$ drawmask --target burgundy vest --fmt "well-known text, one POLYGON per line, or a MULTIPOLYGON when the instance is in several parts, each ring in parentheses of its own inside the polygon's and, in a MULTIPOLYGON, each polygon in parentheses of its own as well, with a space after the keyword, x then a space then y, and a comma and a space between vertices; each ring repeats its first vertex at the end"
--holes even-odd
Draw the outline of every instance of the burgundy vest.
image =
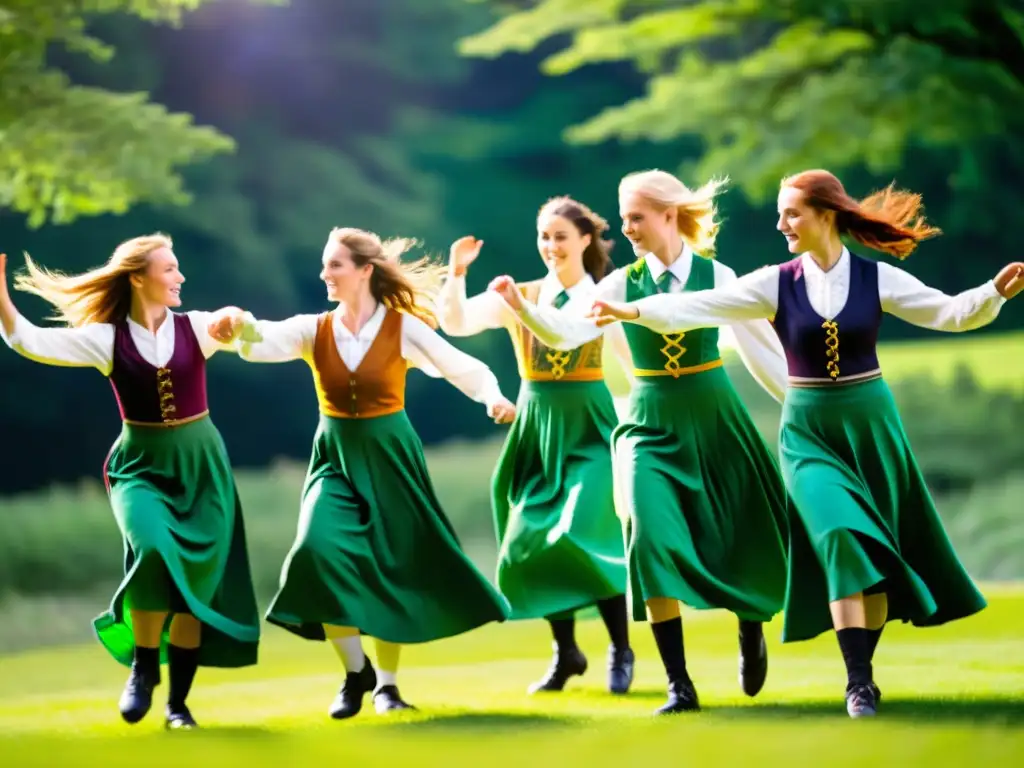
POLYGON ((191 418, 205 413, 208 409, 206 382, 206 360, 187 315, 173 314, 175 337, 173 354, 165 367, 155 367, 141 356, 132 338, 127 319, 115 324, 115 332, 112 370, 109 377, 117 400, 122 420, 139 423, 159 425, 191 418))
POLYGON ((835 380, 867 373, 879 369, 876 347, 883 314, 879 295, 877 262, 851 254, 849 296, 841 312, 830 322, 816 313, 810 305, 801 257, 780 265, 778 305, 773 324, 786 354, 789 376, 835 380))

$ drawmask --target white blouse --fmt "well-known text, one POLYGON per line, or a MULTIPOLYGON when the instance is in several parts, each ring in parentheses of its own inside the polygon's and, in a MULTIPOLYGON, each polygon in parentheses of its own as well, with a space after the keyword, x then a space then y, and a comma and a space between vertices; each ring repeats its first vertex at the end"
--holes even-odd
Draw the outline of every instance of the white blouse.
MULTIPOLYGON (((484 363, 454 347, 419 318, 402 312, 401 353, 408 363, 434 378, 444 378, 471 399, 489 407, 504 399, 495 375, 484 363)), ((236 345, 239 356, 251 362, 276 363, 302 359, 311 365, 318 318, 316 314, 297 315, 282 321, 257 320, 246 312, 244 329, 236 345), (249 341, 248 338, 261 338, 261 341, 249 341)), ((387 309, 380 303, 372 316, 355 334, 342 321, 343 309, 333 313, 332 331, 339 354, 349 370, 355 371, 365 357, 382 326, 387 309)))
MULTIPOLYGON (((732 334, 720 334, 719 349, 735 347, 747 369, 764 390, 779 402, 783 400, 788 379, 788 371, 783 349, 773 328, 764 318, 738 318, 731 327, 732 334)), ((621 325, 617 323, 600 328, 592 319, 584 317, 593 301, 574 306, 573 317, 554 313, 548 308, 525 302, 519 319, 547 345, 561 349, 572 349, 604 333, 614 334, 622 340, 613 347, 624 363, 632 371, 633 361, 621 325)), ((668 293, 676 294, 682 291, 689 277, 694 255, 691 249, 684 245, 682 253, 669 267, 651 253, 644 257, 654 279, 658 280, 666 271, 670 271, 674 278, 668 293)), ((626 298, 627 275, 626 267, 615 270, 595 287, 592 298, 612 302, 624 302, 626 298)), ((716 259, 713 263, 715 287, 736 283, 736 272, 716 259)), ((661 299, 670 302, 678 300, 662 294, 661 299)))
MULTIPOLYGON (((113 369, 114 325, 96 323, 78 327, 38 327, 19 314, 15 320, 14 332, 9 336, 0 322, 0 336, 9 347, 22 356, 40 363, 64 367, 94 367, 107 377, 113 369)), ((154 334, 129 318, 127 322, 131 336, 142 358, 152 365, 162 367, 168 363, 174 352, 175 340, 175 325, 172 311, 168 313, 154 334)), ((186 313, 205 358, 209 359, 217 351, 233 349, 235 342, 221 343, 212 338, 207 331, 208 326, 225 312, 234 310, 224 309, 216 312, 190 311, 186 313)))
MULTIPOLYGON (((774 317, 778 306, 779 264, 756 270, 725 287, 692 293, 684 297, 651 296, 634 302, 641 316, 633 321, 661 333, 674 332, 738 321, 774 317)), ((991 280, 953 296, 929 287, 903 269, 878 261, 878 287, 882 310, 914 325, 940 331, 957 332, 972 330, 986 325, 995 319, 1005 301, 991 280)), ((826 319, 832 320, 842 311, 849 297, 850 275, 850 256, 845 247, 840 258, 827 273, 807 254, 800 256, 809 302, 814 311, 826 319)))
MULTIPOLYGON (((447 278, 437 298, 439 323, 443 331, 453 337, 472 336, 487 330, 503 328, 514 334, 519 323, 516 314, 496 292, 485 291, 467 299, 465 276, 447 278)), ((550 272, 542 279, 537 303, 554 311, 584 313, 590 309, 595 295, 596 284, 591 276, 585 273, 582 279, 568 289, 564 287, 554 272, 550 272), (564 289, 569 299, 560 309, 553 308, 553 302, 564 289)), ((632 387, 632 373, 622 365, 623 347, 628 356, 625 336, 619 327, 618 332, 605 335, 605 345, 611 347, 613 354, 602 355, 606 384, 613 395, 619 397, 627 395, 632 387)))

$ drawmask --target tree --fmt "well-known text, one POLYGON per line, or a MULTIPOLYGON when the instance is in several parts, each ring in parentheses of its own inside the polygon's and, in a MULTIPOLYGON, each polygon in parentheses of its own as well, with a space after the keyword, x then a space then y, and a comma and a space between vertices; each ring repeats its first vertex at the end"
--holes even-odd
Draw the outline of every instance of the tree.
POLYGON ((958 152, 960 169, 947 183, 969 186, 976 183, 978 156, 1024 129, 1024 7, 1016 0, 940 0, 923 5, 913 0, 541 0, 524 9, 521 4, 488 29, 459 41, 462 54, 490 58, 510 51, 529 52, 548 39, 568 36, 568 44, 542 61, 543 72, 558 76, 597 62, 630 61, 649 78, 646 95, 600 112, 566 131, 569 142, 598 143, 608 139, 665 141, 688 134, 702 138, 706 151, 686 172, 697 180, 727 172, 755 203, 764 201, 785 174, 807 167, 843 168, 864 166, 875 175, 891 172, 916 145, 958 152))
POLYGON ((179 174, 179 168, 234 149, 233 140, 211 127, 197 127, 187 113, 173 113, 149 100, 144 92, 123 93, 73 83, 66 73, 52 64, 53 55, 62 51, 97 62, 110 61, 115 50, 88 32, 86 24, 113 14, 124 13, 152 23, 180 24, 184 12, 199 7, 205 0, 0 0, 0 206, 25 214, 34 229, 49 221, 66 224, 81 216, 123 212, 139 202, 181 205, 191 200, 179 174))

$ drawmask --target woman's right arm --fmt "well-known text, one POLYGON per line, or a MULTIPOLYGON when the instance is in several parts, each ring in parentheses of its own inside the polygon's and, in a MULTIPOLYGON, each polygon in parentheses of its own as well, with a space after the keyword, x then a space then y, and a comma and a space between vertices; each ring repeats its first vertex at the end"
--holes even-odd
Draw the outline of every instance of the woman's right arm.
MULTIPOLYGON (((572 350, 602 335, 605 330, 597 325, 594 320, 586 316, 589 306, 571 299, 563 308, 557 309, 552 306, 539 306, 521 297, 516 288, 514 295, 503 288, 504 284, 496 280, 492 284, 505 301, 516 314, 520 322, 526 327, 545 345, 560 350, 572 350)), ((595 301, 622 302, 625 298, 626 285, 625 270, 619 269, 606 277, 597 285, 590 297, 595 301)))
POLYGON ((256 320, 249 312, 242 313, 237 331, 236 349, 240 357, 250 362, 263 363, 281 363, 301 359, 311 360, 313 345, 317 330, 318 316, 313 314, 297 315, 281 321, 256 320))
POLYGON ((0 253, 0 336, 10 348, 25 358, 44 364, 63 367, 93 367, 108 376, 112 369, 114 330, 110 324, 92 324, 81 327, 60 328, 40 327, 33 324, 20 314, 10 297, 6 276, 6 256, 0 253))

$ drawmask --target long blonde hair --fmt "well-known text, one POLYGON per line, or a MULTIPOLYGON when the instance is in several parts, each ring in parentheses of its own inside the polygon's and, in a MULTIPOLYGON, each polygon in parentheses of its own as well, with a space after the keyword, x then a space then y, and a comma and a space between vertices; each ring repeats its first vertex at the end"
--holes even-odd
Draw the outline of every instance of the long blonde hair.
POLYGON ((130 312, 132 293, 130 276, 147 268, 150 255, 160 248, 172 249, 172 238, 160 233, 128 239, 118 245, 105 265, 77 275, 68 275, 39 266, 25 253, 27 274, 20 274, 15 279, 15 288, 42 298, 58 310, 51 318, 74 328, 94 323, 112 323, 124 319, 130 312))
POLYGON ((677 213, 677 229, 683 240, 698 254, 712 255, 720 225, 716 219, 717 211, 714 198, 729 179, 714 179, 693 191, 674 175, 658 169, 630 173, 621 179, 619 186, 619 196, 635 193, 662 209, 674 208, 677 213))
POLYGON ((426 256, 414 261, 402 262, 401 258, 409 250, 418 244, 417 240, 406 238, 394 238, 382 241, 378 234, 355 228, 334 228, 330 235, 330 240, 342 245, 349 251, 353 263, 358 267, 373 265, 373 270, 370 280, 370 290, 375 299, 391 309, 414 315, 435 329, 439 326, 436 314, 436 298, 448 269, 445 265, 426 256))

